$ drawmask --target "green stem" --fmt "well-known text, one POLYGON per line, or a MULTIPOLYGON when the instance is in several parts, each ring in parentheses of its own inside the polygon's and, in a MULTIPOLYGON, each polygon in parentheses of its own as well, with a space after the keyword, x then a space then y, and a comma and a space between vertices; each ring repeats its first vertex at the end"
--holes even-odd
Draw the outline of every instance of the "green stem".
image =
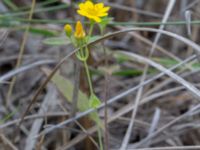
MULTIPOLYGON (((87 64, 87 60, 84 60, 86 61, 82 61, 84 62, 84 66, 86 71, 88 82, 89 83, 90 95, 93 95, 94 94, 91 80, 89 69, 87 64)), ((98 137, 100 148, 100 150, 103 150, 103 144, 102 139, 101 136, 102 138, 101 130, 101 126, 100 128, 98 124, 97 123, 98 131, 98 137)))
POLYGON ((102 138, 101 129, 97 124, 98 128, 98 137, 100 146, 100 150, 103 150, 103 144, 102 140, 101 136, 102 138))
POLYGON ((84 66, 86 71, 88 82, 89 83, 90 95, 94 94, 92 84, 90 75, 87 63, 86 59, 84 62, 84 66))
POLYGON ((90 27, 88 37, 89 37, 88 40, 88 42, 90 37, 91 37, 94 27, 94 22, 92 21, 90 21, 90 27))

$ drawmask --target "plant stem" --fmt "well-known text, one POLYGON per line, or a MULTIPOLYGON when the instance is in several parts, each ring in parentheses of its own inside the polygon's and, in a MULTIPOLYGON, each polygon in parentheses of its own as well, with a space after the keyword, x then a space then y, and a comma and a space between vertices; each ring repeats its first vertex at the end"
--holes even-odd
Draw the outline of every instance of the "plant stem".
POLYGON ((101 129, 97 124, 98 128, 98 138, 99 140, 100 150, 103 150, 103 144, 102 140, 101 136, 102 138, 101 129))
POLYGON ((90 21, 90 27, 88 37, 91 37, 94 27, 94 22, 92 21, 90 21))
POLYGON ((86 59, 84 62, 84 66, 86 71, 88 82, 89 83, 90 95, 94 94, 92 84, 90 75, 87 63, 86 59))

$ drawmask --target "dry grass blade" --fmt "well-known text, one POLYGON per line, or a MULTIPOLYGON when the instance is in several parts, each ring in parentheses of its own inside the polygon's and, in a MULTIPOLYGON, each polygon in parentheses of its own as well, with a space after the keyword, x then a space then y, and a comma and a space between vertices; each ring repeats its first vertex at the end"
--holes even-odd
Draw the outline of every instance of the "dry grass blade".
MULTIPOLYGON (((36 119, 33 123, 29 134, 26 140, 26 144, 24 150, 33 150, 36 145, 36 140, 35 140, 31 138, 38 134, 39 131, 41 127, 44 120, 43 118, 38 118, 40 119, 36 119)), ((57 92, 53 85, 50 85, 48 89, 48 91, 41 106, 39 112, 38 110, 38 115, 41 115, 47 113, 50 106, 54 106, 52 105, 55 99, 56 99, 57 93, 57 92)))
POLYGON ((115 8, 119 9, 133 12, 138 12, 136 13, 149 16, 161 18, 163 16, 161 14, 150 12, 142 10, 139 9, 126 6, 120 5, 116 3, 113 3, 107 2, 105 3, 113 8, 115 8))
MULTIPOLYGON (((135 38, 139 39, 139 40, 148 45, 151 46, 153 45, 153 42, 150 40, 144 37, 136 32, 130 32, 129 34, 135 38)), ((181 60, 181 59, 174 55, 170 52, 158 45, 155 45, 155 50, 156 48, 159 52, 160 51, 167 56, 168 56, 178 61, 179 63, 181 60)), ((123 30, 126 28, 122 27, 117 27, 117 29, 123 30)), ((189 66, 187 67, 191 69, 191 67, 189 66)))
POLYGON ((186 23, 187 27, 187 33, 190 38, 192 33, 191 30, 191 18, 192 12, 189 10, 188 9, 185 13, 185 17, 187 24, 186 23))
MULTIPOLYGON (((200 148, 200 146, 176 146, 174 147, 161 147, 153 148, 149 148, 135 149, 138 150, 199 150, 200 148)), ((128 148, 127 150, 134 150, 132 148, 128 148)))
POLYGON ((7 73, 6 74, 1 76, 0 79, 0 83, 2 83, 16 75, 29 70, 34 68, 37 67, 42 66, 40 65, 54 64, 57 62, 53 60, 43 60, 41 61, 35 62, 31 64, 23 66, 7 73))
POLYGON ((200 101, 200 91, 194 86, 190 83, 185 80, 176 74, 165 68, 159 64, 152 61, 146 58, 133 53, 128 52, 120 51, 121 54, 126 56, 135 61, 135 60, 142 63, 147 63, 152 66, 166 74, 178 82, 178 83, 183 85, 186 89, 190 91, 195 98, 200 101))
MULTIPOLYGON (((37 115, 30 115, 25 117, 24 120, 29 120, 41 118, 48 117, 54 117, 65 116, 65 117, 69 116, 69 113, 67 112, 57 112, 49 113, 49 112, 44 115, 40 115, 36 114, 37 115)), ((1 129, 14 125, 19 123, 21 119, 14 119, 16 120, 9 121, 1 125, 0 124, 0 129, 1 129)))
POLYGON ((5 30, 0 30, 1 37, 0 38, 0 46, 1 48, 3 44, 7 38, 7 37, 9 33, 9 30, 8 32, 5 28, 5 30))
POLYGON ((199 0, 196 0, 194 1, 189 4, 184 8, 182 9, 182 13, 187 10, 191 8, 199 3, 199 0))
MULTIPOLYGON (((155 111, 154 116, 152 121, 151 126, 149 130, 148 136, 150 136, 156 129, 158 125, 159 120, 161 115, 161 112, 159 108, 156 108, 155 111)), ((145 147, 149 147, 150 143, 150 141, 148 141, 145 145, 145 147)))

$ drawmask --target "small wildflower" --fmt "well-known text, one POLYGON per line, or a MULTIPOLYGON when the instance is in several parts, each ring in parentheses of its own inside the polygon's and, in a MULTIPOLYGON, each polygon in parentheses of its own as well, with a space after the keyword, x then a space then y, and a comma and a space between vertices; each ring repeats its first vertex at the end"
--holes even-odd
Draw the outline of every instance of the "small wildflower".
POLYGON ((85 35, 85 30, 84 30, 81 22, 79 21, 77 21, 75 29, 75 33, 74 34, 75 38, 80 39, 84 38, 86 34, 85 35))
POLYGON ((64 28, 65 32, 68 37, 70 37, 72 34, 72 29, 71 25, 67 24, 64 26, 64 28))
POLYGON ((108 15, 108 9, 109 11, 110 7, 104 7, 104 4, 102 3, 93 4, 91 1, 86 1, 86 2, 79 4, 79 10, 77 10, 78 14, 79 14, 93 20, 98 23, 101 22, 101 17, 109 16, 108 15))

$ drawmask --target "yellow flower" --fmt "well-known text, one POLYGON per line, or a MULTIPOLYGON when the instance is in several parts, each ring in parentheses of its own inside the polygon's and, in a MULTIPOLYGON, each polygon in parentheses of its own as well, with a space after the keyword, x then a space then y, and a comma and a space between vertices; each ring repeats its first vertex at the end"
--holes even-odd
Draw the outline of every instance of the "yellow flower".
POLYGON ((79 21, 77 21, 75 29, 75 33, 74 34, 75 38, 80 39, 85 37, 85 32, 83 28, 82 23, 79 21))
POLYGON ((72 29, 71 25, 67 24, 64 26, 64 28, 65 32, 68 37, 70 37, 72 33, 72 29))
POLYGON ((79 14, 95 21, 99 23, 100 21, 101 23, 101 17, 108 16, 108 9, 109 11, 110 7, 104 7, 104 4, 102 3, 93 4, 91 1, 86 1, 86 2, 79 4, 79 10, 77 10, 78 14, 79 14))

